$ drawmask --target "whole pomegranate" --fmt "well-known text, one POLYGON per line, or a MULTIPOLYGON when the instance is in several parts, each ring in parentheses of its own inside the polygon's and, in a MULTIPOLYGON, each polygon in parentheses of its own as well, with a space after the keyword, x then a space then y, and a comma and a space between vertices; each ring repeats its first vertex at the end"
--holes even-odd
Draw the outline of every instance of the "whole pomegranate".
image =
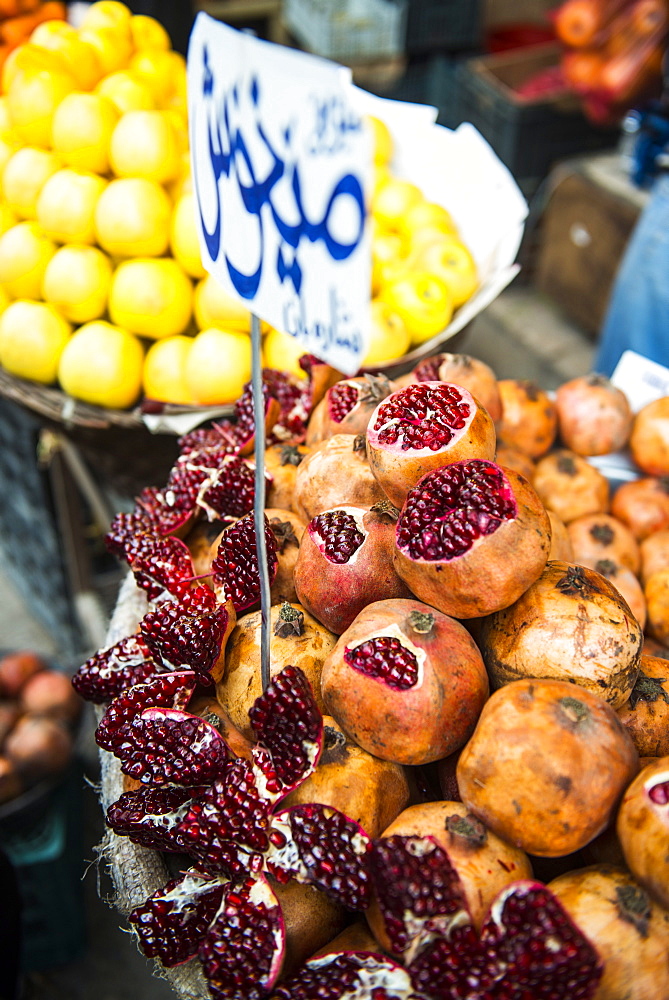
POLYGON ((622 867, 601 864, 566 873, 549 882, 548 886, 603 959, 604 967, 602 978, 592 1000, 656 1000, 669 994, 669 965, 666 960, 669 949, 669 914, 654 902, 628 871, 622 867))
MULTIPOLYGON (((286 603, 270 607, 270 673, 273 677, 289 664, 302 670, 310 684, 320 709, 324 708, 320 693, 321 670, 326 656, 335 645, 336 637, 300 606, 286 603)), ((256 611, 239 618, 230 636, 226 649, 224 673, 217 685, 217 698, 233 724, 246 738, 253 738, 248 713, 254 702, 261 695, 260 640, 263 613, 256 611)))
POLYGON ((630 736, 611 706, 597 695, 561 680, 533 679, 516 680, 493 693, 485 704, 474 733, 462 752, 457 768, 458 785, 464 804, 501 838, 538 857, 561 857, 584 847, 609 824, 623 792, 638 770, 638 756, 630 736))
POLYGON ((281 442, 269 445, 265 450, 264 457, 265 470, 269 478, 266 488, 266 505, 271 508, 292 509, 292 504, 297 470, 302 461, 312 451, 307 445, 281 442))
POLYGON ((336 434, 317 445, 298 467, 295 482, 292 509, 307 523, 315 516, 325 510, 342 505, 369 507, 387 497, 373 474, 367 458, 364 437, 346 434, 336 434))
POLYGON ((644 586, 644 594, 647 612, 647 620, 646 627, 649 635, 665 645, 669 645, 669 568, 657 572, 648 578, 644 586))
POLYGON ((7 653, 0 657, 0 697, 11 698, 17 698, 25 682, 40 670, 46 669, 48 665, 43 657, 30 650, 21 650, 7 653))
POLYGON ((335 434, 365 434, 372 413, 380 401, 387 397, 396 387, 388 378, 382 375, 366 374, 338 382, 327 390, 324 397, 314 409, 308 423, 306 435, 306 444, 312 446, 335 434))
POLYGON ((517 448, 535 460, 545 454, 554 444, 557 434, 557 412, 555 404, 548 394, 534 382, 530 380, 508 378, 497 380, 502 403, 502 415, 497 425, 498 438, 504 445, 517 448))
POLYGON ((509 605, 537 579, 546 564, 550 543, 550 523, 547 513, 530 484, 521 476, 490 461, 472 459, 450 464, 426 474, 409 493, 397 523, 395 561, 397 572, 416 596, 447 614, 464 619, 482 616, 509 605))
POLYGON ((610 513, 624 523, 639 542, 655 532, 669 528, 669 476, 659 477, 645 477, 623 483, 617 487, 611 499, 610 513))
POLYGON ((620 593, 608 580, 593 570, 564 562, 548 562, 544 571, 514 604, 487 617, 481 622, 477 633, 478 641, 493 687, 500 687, 520 678, 537 678, 567 681, 585 688, 607 701, 615 708, 622 706, 629 697, 638 673, 643 635, 640 627, 620 593))
POLYGON ((74 724, 81 714, 82 701, 76 693, 68 676, 61 671, 46 669, 36 673, 24 684, 20 694, 20 705, 23 711, 58 719, 70 725, 74 724))
POLYGON ((626 524, 613 515, 604 512, 580 516, 572 520, 567 527, 574 553, 572 561, 589 565, 600 559, 609 559, 628 567, 633 573, 638 574, 640 563, 640 547, 635 537, 626 524))
POLYGON ((479 651, 470 635, 460 623, 418 600, 394 599, 368 604, 341 636, 325 660, 321 677, 322 695, 327 712, 333 716, 347 735, 367 751, 383 759, 410 766, 438 760, 462 746, 469 737, 488 694, 488 681, 479 651))
POLYGON ((632 459, 645 475, 659 477, 669 475, 669 396, 664 396, 645 405, 635 414, 629 441, 629 447, 632 459))
POLYGON ((292 510, 277 508, 265 508, 265 514, 268 519, 270 529, 276 540, 278 565, 276 575, 271 586, 271 604, 277 604, 285 601, 294 602, 298 601, 294 583, 294 571, 306 527, 306 523, 296 514, 292 510))
POLYGON ((4 749, 4 753, 13 764, 20 775, 30 782, 64 771, 71 758, 73 746, 72 738, 67 728, 59 721, 43 716, 26 713, 19 720, 6 739, 4 749))
POLYGON ((543 457, 536 463, 533 481, 534 488, 545 506, 555 511, 565 524, 585 515, 607 512, 609 508, 609 484, 607 478, 584 458, 566 449, 558 449, 543 457))
POLYGON ((640 669, 629 699, 618 711, 619 717, 630 733, 640 756, 660 757, 669 755, 669 665, 666 659, 643 652, 640 661, 640 669))
POLYGON ((282 967, 282 977, 294 973, 317 949, 324 947, 345 928, 348 921, 348 914, 343 906, 312 885, 301 884, 293 879, 283 885, 274 878, 268 877, 271 887, 280 904, 286 937, 285 944, 285 955, 282 967))
POLYGON ((417 382, 428 381, 439 381, 454 383, 467 389, 485 407, 494 423, 500 419, 502 411, 501 399, 496 376, 492 368, 481 360, 470 355, 442 352, 420 362, 411 372, 411 381, 417 382))
POLYGON ((401 507, 410 489, 429 471, 453 462, 469 458, 492 459, 495 453, 496 443, 494 424, 486 410, 469 391, 452 383, 438 382, 422 382, 409 385, 391 395, 377 406, 369 421, 367 435, 367 452, 372 472, 388 497, 397 507, 401 507))
MULTIPOLYGON (((404 836, 433 837, 447 854, 461 881, 475 928, 480 929, 488 909, 498 892, 511 882, 532 877, 532 866, 529 858, 522 850, 502 840, 459 801, 435 801, 409 806, 381 833, 384 838, 399 835, 404 836)), ((378 906, 374 900, 366 915, 373 933, 383 948, 389 949, 389 942, 378 906)))
POLYGON ((361 748, 345 734, 334 718, 325 715, 323 750, 315 771, 282 801, 283 809, 302 803, 316 802, 334 807, 360 825, 370 837, 377 837, 408 805, 410 794, 408 774, 403 766, 374 756, 361 748))
POLYGON ((645 584, 654 573, 669 568, 669 530, 655 532, 642 541, 639 546, 640 558, 640 567, 639 571, 642 584, 645 584))
POLYGON ((667 850, 667 841, 669 830, 669 757, 664 756, 645 766, 626 789, 619 807, 616 823, 616 829, 628 868, 636 879, 665 910, 669 909, 669 858, 667 850))
POLYGON ((554 560, 560 560, 570 562, 575 561, 572 543, 567 527, 560 517, 553 510, 547 509, 547 513, 549 518, 551 531, 551 543, 548 558, 549 561, 554 560))
POLYGON ((398 512, 389 501, 384 501, 367 510, 355 507, 338 507, 319 514, 309 522, 295 565, 294 584, 299 602, 327 628, 338 635, 347 629, 361 610, 369 603, 390 598, 412 596, 410 590, 397 574, 393 561, 395 530, 398 512))
POLYGON ((595 560, 582 560, 581 564, 595 570, 611 582, 617 589, 628 604, 642 631, 646 627, 647 615, 646 601, 643 589, 637 577, 629 568, 612 559, 603 558, 595 560))
POLYGON ((555 402, 557 411, 559 436, 565 447, 582 456, 602 455, 621 450, 627 444, 632 426, 633 415, 627 396, 605 376, 598 374, 590 374, 576 377, 560 385, 556 391, 555 402))
POLYGON ((533 478, 535 463, 528 455, 514 447, 506 445, 500 442, 498 445, 495 458, 496 463, 505 467, 513 470, 524 477, 531 483, 533 478))

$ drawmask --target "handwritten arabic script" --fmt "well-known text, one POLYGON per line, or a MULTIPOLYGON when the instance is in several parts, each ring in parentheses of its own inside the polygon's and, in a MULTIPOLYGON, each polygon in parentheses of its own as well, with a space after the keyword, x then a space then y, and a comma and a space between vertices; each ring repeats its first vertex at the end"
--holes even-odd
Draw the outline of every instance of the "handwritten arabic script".
MULTIPOLYGON (((348 356, 347 367, 355 369, 367 338, 364 310, 369 311, 368 242, 365 203, 368 141, 361 116, 346 100, 340 69, 319 60, 307 90, 285 72, 290 51, 244 36, 215 21, 217 31, 197 32, 199 15, 189 51, 189 104, 193 179, 205 265, 218 280, 265 320, 297 336, 309 351, 341 347, 348 356)), ((302 62, 294 65, 304 75, 302 62)))

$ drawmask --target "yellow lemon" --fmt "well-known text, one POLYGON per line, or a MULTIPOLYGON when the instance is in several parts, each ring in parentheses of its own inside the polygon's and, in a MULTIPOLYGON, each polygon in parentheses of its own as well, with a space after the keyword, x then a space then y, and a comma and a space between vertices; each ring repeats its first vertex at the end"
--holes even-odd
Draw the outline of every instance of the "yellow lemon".
POLYGON ((99 94, 78 91, 67 95, 55 110, 52 121, 52 147, 67 165, 77 170, 106 174, 109 168, 109 153, 111 136, 119 118, 118 110, 109 99, 99 94))
POLYGON ((3 64, 0 79, 2 92, 6 95, 15 78, 26 71, 67 71, 67 66, 61 54, 29 42, 27 42, 18 46, 10 52, 3 64))
POLYGON ((71 333, 71 326, 52 305, 27 299, 20 299, 10 303, 0 316, 0 363, 12 375, 50 385, 56 381, 61 355, 71 333))
POLYGON ((0 236, 15 225, 16 225, 19 220, 12 210, 4 201, 0 200, 0 236))
POLYGON ((0 94, 0 137, 3 137, 7 135, 12 136, 12 128, 11 121, 6 94, 0 94))
POLYGON ((38 197, 36 209, 37 220, 44 233, 52 239, 61 243, 77 243, 92 244, 96 242, 95 216, 97 204, 107 184, 106 180, 95 173, 79 171, 68 168, 63 168, 51 176, 44 184, 38 197))
POLYGON ((104 407, 124 409, 133 405, 141 393, 144 351, 141 341, 128 331, 103 320, 96 320, 78 327, 69 339, 61 355, 58 371, 58 379, 63 390, 70 395, 86 402, 104 407))
POLYGON ((77 324, 81 324, 103 316, 106 310, 113 267, 109 258, 99 247, 83 245, 66 245, 59 248, 47 263, 42 284, 42 297, 53 305, 68 319, 77 324))
POLYGON ((440 231, 453 235, 457 234, 457 226, 448 210, 439 204, 425 200, 422 200, 410 206, 399 221, 399 229, 409 241, 420 239, 420 233, 426 229, 440 231))
POLYGON ((389 304, 379 299, 373 299, 371 303, 371 332, 366 354, 362 363, 362 367, 370 367, 402 357, 409 349, 411 342, 411 337, 403 321, 393 310, 389 304))
POLYGON ((0 281, 11 298, 40 299, 42 280, 48 262, 55 252, 57 246, 44 235, 39 226, 34 221, 24 221, 18 223, 0 236, 0 281))
POLYGON ((177 134, 169 114, 162 110, 138 110, 127 112, 120 117, 111 135, 109 158, 113 172, 118 177, 144 177, 162 184, 173 179, 180 173, 180 152, 177 134))
POLYGON ((251 317, 250 312, 239 299, 227 292, 216 280, 212 275, 207 274, 195 287, 193 307, 196 325, 201 330, 212 327, 242 331, 250 335, 251 325, 251 317))
POLYGON ((183 193, 175 205, 171 221, 170 238, 170 246, 174 257, 188 274, 197 279, 203 278, 206 272, 202 262, 195 216, 196 206, 193 192, 183 193))
POLYGON ((95 212, 95 226, 98 244, 115 257, 160 256, 168 249, 172 203, 165 189, 157 182, 144 178, 121 178, 110 181, 98 200, 95 212))
POLYGON ((398 229, 401 224, 402 218, 411 207, 424 199, 421 190, 411 182, 394 176, 389 176, 379 184, 374 193, 372 201, 372 213, 381 225, 391 229, 398 229))
POLYGON ((15 74, 7 91, 7 105, 13 130, 22 141, 28 144, 49 148, 51 144, 51 127, 53 115, 62 100, 70 93, 76 89, 76 80, 67 69, 45 68, 33 68, 19 69, 15 74))
POLYGON ((147 351, 144 363, 143 380, 144 395, 151 399, 178 404, 186 404, 194 402, 186 378, 186 368, 188 356, 193 343, 193 338, 181 335, 176 335, 154 342, 147 351))
POLYGON ((305 378, 305 373, 299 364, 299 359, 308 352, 304 345, 296 338, 271 326, 263 339, 262 350, 263 366, 288 372, 300 378, 305 378))
POLYGON ((436 275, 447 284, 451 292, 454 308, 458 307, 468 300, 475 292, 479 283, 477 266, 470 251, 460 240, 444 235, 441 239, 426 246, 416 258, 416 266, 436 275))
POLYGON ((132 14, 131 9, 126 5, 116 0, 98 0, 87 7, 80 22, 80 28, 84 30, 102 28, 115 29, 129 33, 132 14))
POLYGON ((244 386, 251 378, 251 340, 249 335, 238 331, 224 330, 212 327, 201 331, 194 337, 186 362, 186 382, 193 399, 199 404, 224 404, 234 402, 241 394, 244 386))
POLYGON ((186 64, 182 55, 172 50, 168 51, 153 49, 145 49, 134 53, 128 64, 129 69, 148 86, 152 93, 158 107, 164 107, 181 86, 181 80, 186 71, 186 64))
POLYGON ((43 22, 34 29, 29 38, 30 43, 60 54, 80 89, 87 91, 93 88, 102 75, 102 69, 95 49, 88 43, 81 39, 77 30, 64 20, 52 19, 43 22))
POLYGON ((388 280, 388 276, 397 272, 398 268, 406 265, 407 259, 405 242, 399 233, 376 226, 373 231, 371 248, 372 256, 372 289, 374 294, 388 280))
POLYGON ((12 139, 0 136, 0 171, 4 169, 4 167, 11 157, 23 144, 19 142, 14 138, 12 139))
POLYGON ((39 194, 46 180, 61 168, 62 164, 55 154, 39 147, 26 146, 19 149, 10 157, 2 170, 2 192, 5 202, 19 218, 34 219, 36 215, 36 205, 39 194))
POLYGON ((9 305, 12 300, 10 298, 3 286, 0 285, 0 314, 4 313, 4 312, 9 305))
POLYGON ((171 40, 169 34, 160 22, 152 16, 138 14, 132 16, 129 23, 131 37, 136 51, 147 49, 155 49, 167 51, 171 48, 171 40))
POLYGON ((392 160, 394 144, 390 130, 384 121, 375 116, 369 115, 367 120, 372 129, 373 141, 373 161, 375 165, 382 165, 387 164, 392 160))
POLYGON ((113 273, 109 295, 109 314, 112 321, 136 334, 156 339, 181 333, 187 328, 192 316, 192 282, 177 261, 169 257, 161 258, 138 258, 121 262, 113 273))
POLYGON ((97 93, 109 99, 115 106, 120 114, 130 111, 143 110, 153 110, 155 106, 154 99, 148 87, 126 70, 119 70, 102 78, 95 89, 97 93))
POLYGON ((449 287, 441 278, 424 271, 410 271, 384 287, 380 296, 401 319, 409 332, 412 346, 420 345, 444 330, 450 322, 453 311, 453 300, 449 287))
POLYGON ((80 40, 88 45, 95 51, 103 76, 119 70, 126 68, 133 53, 133 47, 129 32, 120 31, 114 28, 102 27, 93 28, 81 28, 79 32, 80 40))

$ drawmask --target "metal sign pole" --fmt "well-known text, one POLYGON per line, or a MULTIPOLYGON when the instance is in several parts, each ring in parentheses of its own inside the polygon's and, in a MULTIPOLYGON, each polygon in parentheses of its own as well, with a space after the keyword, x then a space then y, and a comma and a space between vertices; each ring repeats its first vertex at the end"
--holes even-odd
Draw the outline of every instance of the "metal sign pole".
POLYGON ((262 691, 266 690, 270 681, 270 606, 271 602, 264 520, 265 498, 265 425, 262 371, 260 319, 252 313, 251 324, 252 356, 252 391, 255 429, 254 449, 255 461, 255 482, 254 519, 256 535, 256 547, 259 570, 261 617, 261 673, 262 691))

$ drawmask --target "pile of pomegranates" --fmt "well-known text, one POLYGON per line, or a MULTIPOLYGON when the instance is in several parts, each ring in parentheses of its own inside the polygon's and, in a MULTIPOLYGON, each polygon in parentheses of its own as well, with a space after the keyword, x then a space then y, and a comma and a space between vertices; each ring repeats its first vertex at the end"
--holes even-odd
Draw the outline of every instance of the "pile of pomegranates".
POLYGON ((82 704, 72 688, 69 675, 50 666, 42 656, 33 650, 24 649, 5 653, 0 656, 0 805, 14 799, 42 780, 54 777, 65 770, 72 756, 74 746, 75 728, 81 712, 82 704))
POLYGON ((262 621, 251 452, 254 430, 247 391, 234 420, 187 434, 166 485, 144 490, 132 511, 114 518, 108 547, 128 564, 147 607, 135 631, 91 657, 72 678, 76 692, 99 706, 98 745, 119 760, 125 790, 105 813, 111 833, 174 858, 173 878, 128 915, 142 951, 168 969, 191 962, 202 972, 213 1000, 657 1000, 669 996, 669 426, 659 401, 633 414, 624 393, 600 376, 573 378, 552 394, 525 380, 499 379, 478 359, 441 353, 395 382, 362 375, 349 380, 306 357, 300 390, 273 372, 265 372, 267 505, 263 525, 272 599, 269 686, 260 685, 262 621), (639 473, 616 489, 590 459, 626 449, 639 473))

